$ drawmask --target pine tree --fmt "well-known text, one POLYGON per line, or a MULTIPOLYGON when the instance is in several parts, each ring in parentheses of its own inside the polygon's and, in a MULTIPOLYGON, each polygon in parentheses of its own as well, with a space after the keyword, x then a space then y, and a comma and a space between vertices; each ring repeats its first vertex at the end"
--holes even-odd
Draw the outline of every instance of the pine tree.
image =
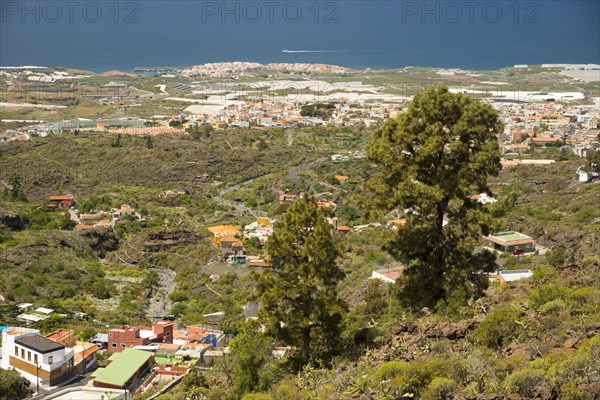
POLYGON ((296 351, 294 361, 296 368, 317 360, 327 361, 327 357, 332 354, 338 343, 341 330, 342 312, 346 309, 346 305, 337 295, 337 285, 344 276, 343 272, 336 264, 339 251, 332 236, 331 227, 327 222, 322 212, 313 200, 306 196, 297 201, 286 213, 282 222, 276 224, 275 229, 266 246, 272 266, 272 271, 267 271, 260 277, 257 289, 262 301, 261 316, 273 336, 295 347, 296 351))
POLYGON ((378 164, 380 173, 369 184, 377 195, 379 208, 386 210, 397 208, 407 210, 407 223, 399 229, 386 246, 389 252, 404 263, 405 269, 399 281, 401 303, 414 308, 454 305, 460 304, 471 296, 480 294, 487 284, 487 276, 478 272, 492 271, 495 266, 493 254, 477 250, 477 243, 482 233, 487 235, 489 222, 487 211, 469 196, 487 191, 487 176, 498 174, 500 155, 496 136, 504 130, 496 112, 490 105, 472 101, 467 95, 450 93, 447 87, 442 86, 429 89, 416 95, 406 111, 395 120, 388 120, 377 133, 367 149, 367 157, 378 164))

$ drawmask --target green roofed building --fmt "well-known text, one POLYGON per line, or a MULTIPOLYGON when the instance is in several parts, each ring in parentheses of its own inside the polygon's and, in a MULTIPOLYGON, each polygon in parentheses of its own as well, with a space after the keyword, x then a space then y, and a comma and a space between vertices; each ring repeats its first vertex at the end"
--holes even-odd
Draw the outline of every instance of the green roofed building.
POLYGON ((131 391, 135 391, 143 381, 143 377, 151 368, 154 363, 154 357, 153 353, 145 351, 126 348, 121 352, 115 353, 108 359, 106 367, 97 369, 92 375, 94 387, 118 389, 127 389, 131 391))
POLYGON ((491 248, 503 252, 512 252, 521 249, 524 253, 535 252, 535 241, 530 237, 521 233, 513 231, 507 231, 505 232, 499 232, 485 237, 486 240, 491 248))

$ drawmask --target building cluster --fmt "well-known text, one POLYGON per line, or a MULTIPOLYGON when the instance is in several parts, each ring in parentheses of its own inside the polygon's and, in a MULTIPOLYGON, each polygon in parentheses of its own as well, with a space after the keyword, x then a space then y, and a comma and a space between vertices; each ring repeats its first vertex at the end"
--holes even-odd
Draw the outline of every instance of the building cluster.
POLYGON ((180 71, 181 75, 188 76, 201 76, 215 78, 237 78, 245 76, 249 73, 264 71, 264 72, 273 71, 285 71, 290 72, 315 74, 332 73, 342 74, 349 72, 348 68, 333 65, 321 64, 299 63, 277 63, 263 64, 251 62, 222 62, 220 63, 210 63, 199 65, 180 71))
POLYGON ((289 94, 284 97, 276 97, 269 93, 255 96, 249 91, 247 96, 237 93, 246 100, 227 102, 220 106, 192 105, 185 110, 191 115, 185 117, 184 128, 207 124, 216 129, 228 127, 249 128, 287 128, 317 126, 355 126, 364 124, 368 126, 382 122, 385 118, 397 116, 401 108, 401 104, 371 102, 346 98, 341 93, 337 99, 330 99, 317 93, 295 94, 289 94), (303 105, 322 102, 332 104, 331 117, 317 117, 301 115, 301 109, 303 105))
POLYGON ((86 230, 112 228, 120 220, 124 218, 132 218, 139 221, 144 221, 144 218, 139 214, 135 208, 127 204, 123 204, 118 208, 111 208, 110 211, 98 211, 87 213, 81 213, 75 207, 76 203, 75 198, 72 194, 64 195, 52 195, 48 197, 47 209, 51 211, 58 211, 64 214, 68 213, 71 219, 76 223, 75 230, 86 230))
POLYGON ((2 342, 0 367, 4 369, 14 369, 21 375, 36 385, 55 386, 64 382, 75 375, 89 370, 96 366, 96 354, 99 349, 96 345, 92 343, 75 340, 74 331, 66 329, 61 329, 44 336, 39 330, 26 328, 8 327, 2 331, 2 342))
POLYGON ((145 136, 168 135, 181 135, 186 133, 184 130, 179 128, 168 126, 159 125, 159 126, 128 127, 116 128, 111 128, 107 129, 107 132, 117 134, 121 134, 137 136, 145 136))
POLYGON ((86 387, 76 388, 90 393, 90 399, 100 398, 95 395, 95 388, 116 390, 116 395, 124 390, 131 394, 143 392, 156 383, 183 376, 198 364, 211 365, 215 358, 228 352, 221 347, 225 345, 225 336, 223 332, 206 326, 178 326, 172 321, 158 320, 151 327, 139 326, 126 326, 110 329, 105 333, 96 334, 89 342, 76 340, 74 331, 69 329, 59 329, 47 335, 43 335, 38 329, 14 327, 2 327, 2 342, 0 368, 14 370, 34 384, 38 390, 52 388, 68 383, 78 375, 92 371, 91 378, 86 387), (112 354, 100 368, 97 354, 107 350, 112 354))
POLYGON ((534 102, 528 103, 522 102, 498 101, 493 103, 505 125, 504 133, 500 138, 501 147, 505 154, 516 154, 529 151, 530 146, 558 146, 567 145, 577 156, 586 156, 588 151, 598 146, 599 122, 599 111, 597 107, 585 105, 534 102))

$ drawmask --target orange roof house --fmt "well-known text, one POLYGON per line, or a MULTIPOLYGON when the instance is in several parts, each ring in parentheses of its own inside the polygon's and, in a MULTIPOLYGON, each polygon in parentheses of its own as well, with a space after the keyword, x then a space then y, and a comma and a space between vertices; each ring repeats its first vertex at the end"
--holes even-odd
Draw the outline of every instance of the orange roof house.
POLYGON ((115 213, 117 213, 121 215, 134 215, 136 211, 135 208, 132 207, 127 204, 122 204, 120 209, 116 210, 115 213))
POLYGON ((348 181, 349 177, 347 176, 339 175, 335 175, 335 179, 339 181, 341 183, 346 183, 348 181))
POLYGON ((218 238, 218 244, 221 249, 230 249, 238 251, 243 250, 243 246, 240 240, 234 236, 223 236, 225 237, 215 238, 216 242, 218 238))
MULTIPOLYGON (((221 243, 224 238, 231 238, 241 234, 240 230, 231 225, 223 225, 221 226, 209 227, 208 229, 213 235, 216 247, 221 247, 221 243)), ((231 239, 226 239, 227 241, 231 239)))
POLYGON ((219 226, 209 227, 208 229, 215 237, 234 236, 239 234, 241 233, 238 229, 231 225, 221 225, 223 226, 219 226))
POLYGON ((73 227, 77 230, 93 230, 94 228, 94 226, 93 225, 83 224, 78 224, 73 227))
POLYGON ((561 138, 551 137, 535 137, 530 139, 531 142, 535 144, 546 144, 561 143, 562 139, 561 138))
POLYGON ((74 197, 71 193, 66 195, 61 195, 49 196, 48 198, 50 202, 49 207, 50 208, 62 207, 67 208, 73 206, 75 202, 74 197))
POLYGON ((332 201, 328 200, 317 200, 316 203, 317 207, 323 207, 327 208, 332 207, 335 209, 336 205, 337 204, 332 201))
POLYGON ((75 342, 74 331, 69 329, 58 329, 45 337, 49 339, 60 344, 66 347, 71 347, 75 346, 75 342))
POLYGON ((262 260, 253 260, 249 262, 249 266, 256 267, 268 268, 271 267, 271 264, 266 261, 262 260))
POLYGON ((394 220, 390 220, 386 223, 389 228, 394 230, 398 229, 399 226, 404 226, 406 223, 406 219, 398 219, 394 220))
POLYGON ((95 355, 96 352, 101 349, 95 344, 87 342, 80 341, 76 341, 76 345, 74 347, 74 358, 75 364, 79 364, 83 361, 88 359, 95 355))
POLYGON ((522 164, 523 163, 519 160, 501 160, 500 163, 502 167, 502 168, 506 169, 507 168, 515 167, 522 164))
POLYGON ((107 228, 111 226, 111 224, 109 220, 105 219, 98 221, 98 223, 94 225, 99 228, 107 228))
POLYGON ((49 196, 49 200, 52 201, 61 201, 70 200, 74 200, 74 196, 71 194, 66 194, 68 195, 63 195, 49 196))
POLYGON ((282 203, 292 203, 296 201, 297 197, 296 195, 288 194, 280 194, 279 198, 279 202, 282 203))

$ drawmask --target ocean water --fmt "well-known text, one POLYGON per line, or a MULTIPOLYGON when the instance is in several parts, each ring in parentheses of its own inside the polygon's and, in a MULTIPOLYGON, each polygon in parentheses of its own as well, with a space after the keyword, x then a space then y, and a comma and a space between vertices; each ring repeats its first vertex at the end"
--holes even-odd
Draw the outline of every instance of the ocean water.
POLYGON ((137 66, 188 66, 210 62, 230 61, 326 63, 358 68, 400 68, 406 66, 451 67, 475 69, 495 69, 516 64, 564 63, 600 63, 600 0, 549 1, 478 1, 474 0, 448 1, 360 0, 314 1, 261 0, 219 1, 141 0, 137 1, 89 0, 25 1, 0 0, 0 66, 24 65, 63 66, 100 71, 116 69, 131 70, 137 66))

